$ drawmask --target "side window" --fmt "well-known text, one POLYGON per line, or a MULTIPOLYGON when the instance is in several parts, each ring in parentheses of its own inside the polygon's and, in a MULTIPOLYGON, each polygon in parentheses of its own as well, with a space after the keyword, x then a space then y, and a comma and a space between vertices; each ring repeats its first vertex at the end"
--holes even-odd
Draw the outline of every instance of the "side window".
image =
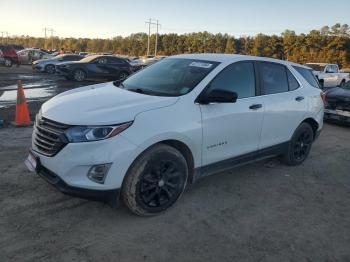
POLYGON ((334 73, 335 71, 334 70, 334 66, 332 65, 328 65, 326 69, 326 73, 334 73))
POLYGON ((318 80, 315 77, 312 70, 310 69, 305 68, 297 66, 293 66, 293 67, 299 74, 303 76, 303 77, 310 85, 314 87, 319 88, 318 80))
POLYGON ((239 63, 234 63, 228 66, 219 73, 210 84, 209 90, 220 89, 236 92, 238 94, 238 98, 243 98, 255 96, 255 79, 254 66, 252 62, 237 62, 239 63))
POLYGON ((97 60, 98 64, 106 64, 107 63, 107 59, 103 57, 104 58, 100 58, 97 60))
POLYGON ((288 85, 288 81, 285 66, 279 64, 267 62, 261 62, 260 65, 260 73, 262 85, 262 94, 265 95, 286 92, 289 90, 288 85))
POLYGON ((338 73, 338 66, 336 65, 331 66, 333 67, 333 73, 338 73))
POLYGON ((300 87, 299 83, 298 82, 293 75, 289 70, 288 68, 287 70, 287 75, 288 79, 289 89, 291 91, 295 90, 300 87))
POLYGON ((124 62, 123 60, 115 57, 108 57, 108 63, 113 64, 123 64, 124 62))

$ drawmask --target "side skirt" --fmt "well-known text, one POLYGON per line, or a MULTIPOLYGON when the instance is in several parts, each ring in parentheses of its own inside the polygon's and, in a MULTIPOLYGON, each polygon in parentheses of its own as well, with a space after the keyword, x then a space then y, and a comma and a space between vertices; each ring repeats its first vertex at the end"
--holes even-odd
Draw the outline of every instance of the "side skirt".
POLYGON ((208 176, 226 171, 236 167, 248 164, 254 162, 269 158, 275 157, 283 154, 288 150, 289 141, 274 146, 259 150, 246 154, 214 163, 201 167, 195 169, 193 182, 196 182, 202 178, 208 176))

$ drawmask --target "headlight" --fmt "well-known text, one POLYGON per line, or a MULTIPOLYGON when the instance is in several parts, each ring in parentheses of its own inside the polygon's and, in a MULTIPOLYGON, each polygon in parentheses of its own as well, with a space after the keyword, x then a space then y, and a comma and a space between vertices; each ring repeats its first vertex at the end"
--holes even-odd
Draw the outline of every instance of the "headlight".
POLYGON ((66 138, 67 136, 68 141, 72 143, 83 142, 87 142, 101 140, 109 138, 117 135, 126 129, 130 126, 131 126, 132 122, 127 122, 129 123, 124 123, 119 125, 113 126, 97 126, 93 127, 85 126, 80 126, 72 127, 66 130, 65 133, 66 138))

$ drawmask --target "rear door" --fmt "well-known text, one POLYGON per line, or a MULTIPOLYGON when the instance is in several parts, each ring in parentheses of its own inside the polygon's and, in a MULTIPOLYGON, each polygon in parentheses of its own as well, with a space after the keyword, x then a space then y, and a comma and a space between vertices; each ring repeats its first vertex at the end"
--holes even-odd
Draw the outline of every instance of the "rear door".
POLYGON ((207 88, 206 92, 216 89, 222 89, 237 92, 238 98, 235 103, 217 103, 204 105, 200 105, 202 116, 203 139, 202 148, 202 159, 203 165, 206 165, 223 160, 246 154, 257 150, 259 143, 264 111, 263 98, 256 96, 257 92, 256 69, 253 61, 244 61, 231 64, 221 71, 211 82, 207 88))
POLYGON ((261 84, 261 94, 264 102, 265 108, 264 120, 262 125, 261 140, 259 148, 262 149, 281 144, 290 140, 293 133, 303 119, 307 108, 307 100, 303 93, 303 89, 300 83, 290 70, 283 64, 268 62, 259 62, 259 69, 261 84))
POLYGON ((109 57, 108 56, 107 69, 109 72, 110 77, 114 79, 119 79, 121 72, 126 71, 127 73, 127 69, 126 67, 127 63, 124 60, 117 57, 111 57, 113 56, 109 57))

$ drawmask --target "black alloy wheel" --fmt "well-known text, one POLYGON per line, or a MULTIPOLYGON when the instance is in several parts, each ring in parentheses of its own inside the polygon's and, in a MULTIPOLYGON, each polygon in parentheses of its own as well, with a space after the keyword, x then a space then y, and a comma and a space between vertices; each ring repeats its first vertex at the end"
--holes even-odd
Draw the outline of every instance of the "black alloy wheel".
POLYGON ((139 186, 139 193, 140 199, 144 205, 153 208, 157 208, 165 206, 172 202, 175 202, 179 195, 182 191, 183 183, 183 175, 178 169, 176 165, 177 164, 170 160, 166 161, 160 160, 152 164, 147 171, 142 174, 141 179, 139 186))
POLYGON ((145 216, 150 216, 159 214, 172 206, 180 197, 184 191, 187 182, 188 174, 188 169, 187 162, 183 155, 175 148, 165 144, 156 144, 144 152, 137 158, 129 169, 122 186, 122 197, 129 210, 138 215, 145 216))
POLYGON ((293 135, 291 140, 290 140, 285 154, 283 155, 283 159, 286 164, 291 165, 298 165, 302 163, 307 157, 311 149, 313 141, 314 141, 314 132, 310 124, 304 122, 299 125, 299 126, 295 131, 293 135))
POLYGON ((294 153, 293 151, 294 156, 297 161, 303 161, 306 157, 311 147, 312 141, 313 139, 312 134, 310 134, 309 130, 304 130, 299 136, 294 143, 293 150, 294 148, 294 153))

